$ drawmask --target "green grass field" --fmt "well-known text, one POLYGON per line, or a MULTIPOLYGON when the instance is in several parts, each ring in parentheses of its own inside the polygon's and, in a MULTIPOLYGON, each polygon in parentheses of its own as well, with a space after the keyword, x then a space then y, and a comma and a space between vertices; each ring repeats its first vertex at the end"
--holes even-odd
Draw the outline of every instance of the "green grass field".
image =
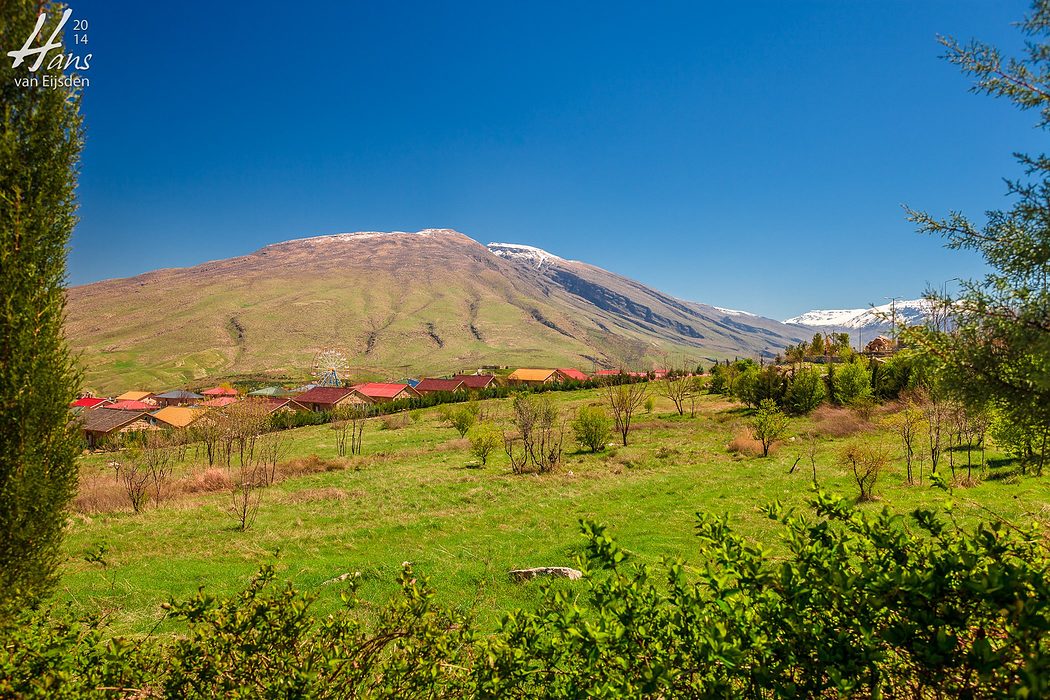
MULTIPOLYGON (((361 572, 360 594, 365 610, 392 595, 401 562, 412 561, 417 573, 429 577, 443 604, 474 613, 483 629, 492 627, 502 611, 538 603, 538 585, 510 583, 506 572, 517 567, 572 564, 584 545, 577 523, 582 517, 603 522, 638 561, 656 563, 663 557, 693 558, 692 530, 696 511, 728 513, 735 529, 768 546, 771 557, 780 552, 775 525, 759 509, 776 498, 788 505, 803 505, 810 488, 809 461, 804 457, 794 474, 787 473, 803 449, 796 436, 813 426, 813 419, 792 419, 789 435, 769 459, 731 454, 725 447, 747 422, 746 410, 717 396, 702 396, 694 418, 675 415, 670 401, 657 395, 654 412, 639 414, 629 448, 608 448, 603 454, 578 453, 568 437, 563 466, 553 475, 513 475, 502 452, 493 457, 486 468, 473 468, 468 443, 442 421, 438 409, 425 409, 401 428, 383 429, 378 419, 366 429, 363 456, 347 460, 345 468, 288 479, 264 490, 255 527, 241 533, 226 511, 229 493, 182 496, 135 515, 126 509, 99 513, 76 513, 71 519, 59 592, 78 609, 106 613, 117 632, 171 632, 161 606, 170 596, 186 597, 203 585, 211 593, 235 592, 263 563, 275 563, 283 577, 318 595, 317 614, 333 609, 345 584, 321 584, 346 572, 361 572), (86 556, 105 546, 104 565, 86 556)), ((852 495, 857 489, 836 455, 847 440, 882 441, 893 456, 891 468, 881 476, 876 492, 881 500, 863 507, 899 510, 944 503, 949 495, 934 487, 905 485, 900 451, 892 434, 870 427, 850 437, 822 438, 816 464, 821 486, 852 495)), ((992 516, 984 508, 1019 523, 1050 510, 1050 493, 1043 478, 1003 476, 1013 467, 992 449, 988 455, 996 465, 979 485, 953 491, 959 519, 965 523, 992 516)), ((327 425, 288 431, 291 458, 314 454, 327 459, 336 456, 335 434, 327 425)), ((549 393, 567 419, 578 406, 603 400, 598 390, 549 393)), ((104 483, 113 454, 84 457, 83 479, 104 483)), ((486 401, 485 411, 509 427, 509 400, 486 401)))

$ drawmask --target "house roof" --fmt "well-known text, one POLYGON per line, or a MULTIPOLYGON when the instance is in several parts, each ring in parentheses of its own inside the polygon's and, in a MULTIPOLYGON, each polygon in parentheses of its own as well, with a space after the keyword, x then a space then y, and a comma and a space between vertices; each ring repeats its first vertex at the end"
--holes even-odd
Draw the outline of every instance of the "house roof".
POLYGON ((101 407, 103 408, 122 411, 146 411, 154 409, 156 406, 135 400, 119 400, 115 402, 101 407))
POLYGON ((624 372, 621 370, 610 370, 604 369, 602 370, 598 370, 595 372, 595 376, 617 376, 624 372))
POLYGON ((404 391, 415 393, 415 390, 407 384, 401 383, 387 383, 371 382, 353 386, 352 389, 365 396, 371 398, 393 398, 404 391))
POLYGON ((464 384, 462 380, 452 379, 424 378, 414 387, 418 392, 437 392, 441 391, 452 392, 456 391, 462 388, 464 384))
POLYGON ((184 428, 190 424, 206 412, 200 409, 188 407, 164 407, 152 413, 152 417, 173 427, 180 428, 184 428))
POLYGON ((237 398, 233 396, 219 396, 203 402, 199 405, 210 408, 221 408, 238 402, 237 398))
POLYGON ((85 397, 74 400, 70 405, 71 407, 94 408, 101 404, 105 404, 108 400, 103 398, 85 397))
POLYGON ((238 392, 234 389, 219 387, 214 387, 202 391, 201 393, 206 396, 212 397, 229 396, 237 396, 238 392))
POLYGON ((83 430, 106 433, 121 428, 147 416, 146 412, 138 411, 107 411, 97 410, 83 412, 78 419, 83 430))
POLYGON ((203 396, 194 392, 186 390, 173 390, 163 393, 154 395, 154 398, 180 400, 198 400, 203 398, 203 396))
POLYGON ((133 391, 127 391, 114 398, 118 401, 140 401, 153 395, 151 392, 145 391, 131 390, 133 391))
POLYGON ((286 395, 290 392, 282 387, 276 386, 272 386, 255 390, 247 393, 250 396, 277 397, 286 395))
POLYGON ((551 377, 555 372, 555 370, 549 369, 518 368, 507 377, 511 380, 528 381, 545 381, 551 377))
POLYGON ((557 371, 570 379, 581 381, 587 381, 590 379, 588 375, 581 371, 573 368, 559 368, 557 371))
POLYGON ((315 387, 295 397, 296 401, 302 404, 308 403, 327 404, 335 404, 353 392, 351 388, 337 387, 315 387))
POLYGON ((297 409, 307 410, 305 406, 303 406, 296 400, 284 397, 265 397, 267 408, 267 410, 271 413, 286 406, 297 409))
POLYGON ((481 389, 486 388, 495 381, 495 375, 480 375, 458 374, 453 377, 454 379, 462 381, 465 386, 472 389, 481 389))

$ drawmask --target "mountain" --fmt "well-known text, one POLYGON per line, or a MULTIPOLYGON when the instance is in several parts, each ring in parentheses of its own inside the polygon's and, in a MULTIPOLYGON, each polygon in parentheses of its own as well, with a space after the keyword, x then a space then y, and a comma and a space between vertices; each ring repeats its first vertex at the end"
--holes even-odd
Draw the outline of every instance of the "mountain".
POLYGON ((897 327, 925 324, 930 314, 930 302, 924 298, 915 300, 899 300, 895 302, 865 309, 827 310, 812 310, 784 321, 785 324, 798 325, 824 332, 847 332, 855 339, 871 339, 877 335, 891 333, 895 321, 897 327))
POLYGON ((667 363, 684 364, 740 355, 771 354, 806 335, 801 329, 750 314, 679 300, 639 283, 585 263, 566 260, 536 248, 512 244, 483 245, 451 229, 430 229, 417 232, 359 232, 303 238, 269 245, 249 255, 69 288, 66 333, 83 360, 88 387, 103 392, 132 387, 160 389, 246 375, 295 380, 310 377, 314 356, 323 349, 337 348, 346 355, 355 377, 397 377, 477 368, 482 365, 645 367, 667 363))

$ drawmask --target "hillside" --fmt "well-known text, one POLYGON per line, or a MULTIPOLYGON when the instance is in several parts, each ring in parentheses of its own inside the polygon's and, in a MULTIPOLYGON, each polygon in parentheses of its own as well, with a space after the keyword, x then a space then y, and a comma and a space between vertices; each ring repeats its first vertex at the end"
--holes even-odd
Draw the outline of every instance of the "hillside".
POLYGON ((164 269, 125 279, 105 281, 69 289, 67 331, 73 346, 81 352, 89 387, 104 392, 133 385, 155 390, 218 377, 259 374, 297 379, 307 377, 316 351, 330 346, 344 350, 358 376, 389 376, 476 368, 480 365, 648 366, 774 352, 806 334, 799 329, 756 316, 678 300, 610 272, 524 246, 494 245, 491 250, 454 230, 433 229, 412 233, 363 232, 304 238, 270 245, 248 255, 180 269, 164 269))

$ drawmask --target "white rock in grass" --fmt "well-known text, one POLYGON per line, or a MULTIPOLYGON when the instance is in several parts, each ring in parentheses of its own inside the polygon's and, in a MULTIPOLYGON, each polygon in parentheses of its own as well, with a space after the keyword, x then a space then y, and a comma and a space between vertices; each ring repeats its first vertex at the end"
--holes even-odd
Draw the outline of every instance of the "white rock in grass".
POLYGON ((548 576, 558 578, 567 578, 571 580, 576 580, 581 579, 583 575, 581 571, 567 567, 537 567, 535 568, 521 569, 509 571, 509 574, 512 579, 519 582, 529 580, 541 576, 548 576))

